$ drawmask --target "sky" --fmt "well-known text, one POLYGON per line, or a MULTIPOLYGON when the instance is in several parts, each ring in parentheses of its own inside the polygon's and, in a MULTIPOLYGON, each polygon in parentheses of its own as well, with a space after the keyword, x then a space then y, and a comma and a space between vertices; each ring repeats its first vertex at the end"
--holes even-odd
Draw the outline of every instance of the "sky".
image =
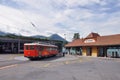
POLYGON ((39 35, 49 36, 56 33, 60 35, 64 38, 65 38, 69 41, 71 41, 74 33, 79 33, 81 38, 82 38, 86 37, 89 33, 93 32, 98 33, 101 35, 105 35, 120 34, 120 0, 0 0, 0 31, 8 32, 26 36, 39 35))

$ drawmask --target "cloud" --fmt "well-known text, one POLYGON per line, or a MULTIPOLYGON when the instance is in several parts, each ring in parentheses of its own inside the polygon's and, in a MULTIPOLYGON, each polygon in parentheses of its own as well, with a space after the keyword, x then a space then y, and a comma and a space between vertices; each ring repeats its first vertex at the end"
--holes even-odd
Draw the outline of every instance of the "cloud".
POLYGON ((7 0, 4 0, 4 4, 1 4, 0 7, 0 20, 1 18, 0 24, 0 30, 8 32, 16 33, 24 35, 33 35, 37 34, 41 35, 45 35, 47 36, 54 33, 57 33, 64 37, 64 34, 66 34, 66 36, 67 40, 71 40, 73 36, 74 33, 79 32, 81 36, 81 37, 85 37, 91 32, 97 32, 101 34, 101 35, 112 34, 116 34, 120 32, 119 28, 120 28, 120 5, 119 7, 120 0, 112 1, 114 0, 44 0, 46 1, 42 0, 9 0, 7 3, 7 0), (1 26, 4 26, 4 28, 2 27, 1 26), (14 2, 15 4, 15 5, 13 4, 14 2), (15 7, 16 5, 17 7, 17 8, 15 7), (9 30, 9 31, 7 30, 8 28, 9 30), (117 31, 116 29, 117 27, 117 31))
MULTIPOLYGON (((18 10, 4 6, 0 5, 0 11, 1 9, 0 14, 0 30, 6 32, 16 33, 20 34, 18 33, 23 34, 25 33, 23 32, 22 31, 21 29, 24 28, 24 30, 30 30, 28 31, 33 30, 34 30, 34 29, 29 22, 22 13, 18 10)), ((33 32, 35 31, 30 31, 33 32)))

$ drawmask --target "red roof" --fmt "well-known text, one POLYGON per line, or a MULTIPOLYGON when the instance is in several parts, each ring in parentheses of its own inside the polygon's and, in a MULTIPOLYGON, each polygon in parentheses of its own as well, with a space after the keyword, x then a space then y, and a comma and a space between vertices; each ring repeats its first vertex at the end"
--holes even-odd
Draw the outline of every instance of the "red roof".
POLYGON ((82 39, 78 39, 71 42, 64 46, 67 47, 71 47, 84 46, 103 46, 116 45, 120 45, 120 34, 112 35, 104 36, 100 36, 98 33, 98 35, 95 33, 96 34, 93 33, 89 34, 86 38, 82 39))
POLYGON ((93 33, 93 32, 89 34, 86 38, 92 38, 100 36, 98 33, 93 33))

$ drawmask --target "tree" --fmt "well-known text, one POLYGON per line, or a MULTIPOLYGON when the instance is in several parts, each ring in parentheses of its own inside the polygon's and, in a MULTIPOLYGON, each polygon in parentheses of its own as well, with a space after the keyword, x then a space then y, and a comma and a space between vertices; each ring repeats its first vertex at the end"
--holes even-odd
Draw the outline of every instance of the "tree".
POLYGON ((80 39, 80 37, 79 33, 74 33, 73 40, 80 39))

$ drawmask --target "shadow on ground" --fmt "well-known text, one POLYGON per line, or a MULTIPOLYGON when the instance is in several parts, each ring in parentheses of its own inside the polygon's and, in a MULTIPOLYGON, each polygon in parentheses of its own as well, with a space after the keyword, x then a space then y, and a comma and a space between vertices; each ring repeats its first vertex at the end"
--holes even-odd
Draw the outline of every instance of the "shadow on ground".
POLYGON ((35 59, 30 60, 32 61, 50 61, 58 59, 64 57, 62 56, 52 56, 50 57, 46 57, 35 59))

